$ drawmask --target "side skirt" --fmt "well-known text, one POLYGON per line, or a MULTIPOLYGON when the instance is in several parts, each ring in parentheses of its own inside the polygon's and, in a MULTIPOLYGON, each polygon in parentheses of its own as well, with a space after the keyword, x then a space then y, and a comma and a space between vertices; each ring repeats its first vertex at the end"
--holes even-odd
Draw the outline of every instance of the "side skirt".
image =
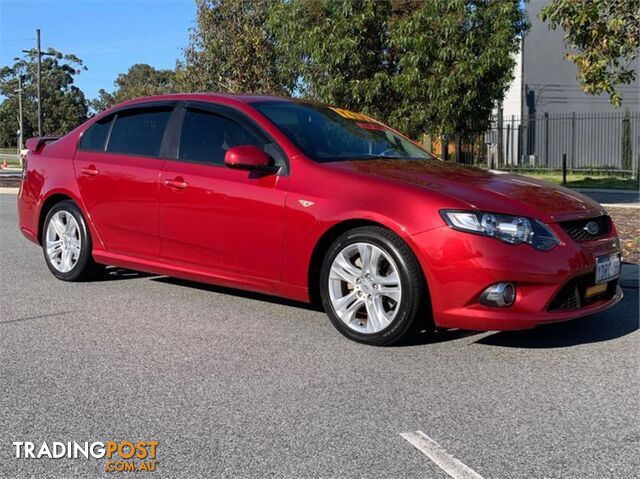
POLYGON ((92 256, 97 263, 116 266, 128 269, 169 276, 194 281, 277 296, 303 302, 310 302, 308 288, 301 287, 267 279, 258 279, 218 272, 213 273, 205 272, 184 266, 102 251, 93 251, 92 256))

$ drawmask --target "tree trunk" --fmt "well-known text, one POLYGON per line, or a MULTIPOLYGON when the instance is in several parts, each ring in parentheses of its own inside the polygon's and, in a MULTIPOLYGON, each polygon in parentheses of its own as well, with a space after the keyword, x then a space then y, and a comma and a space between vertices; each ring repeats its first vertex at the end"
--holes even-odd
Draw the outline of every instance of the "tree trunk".
POLYGON ((442 135, 441 140, 441 158, 446 161, 448 160, 448 141, 446 137, 442 135))
POLYGON ((463 163, 462 156, 462 139, 459 133, 456 137, 456 162, 459 163, 463 163))

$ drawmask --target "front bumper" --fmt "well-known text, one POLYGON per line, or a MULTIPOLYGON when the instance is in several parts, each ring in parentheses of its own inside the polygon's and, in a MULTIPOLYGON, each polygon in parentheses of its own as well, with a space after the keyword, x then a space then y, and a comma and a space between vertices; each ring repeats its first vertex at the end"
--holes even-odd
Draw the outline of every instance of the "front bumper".
POLYGON ((573 241, 558 225, 550 225, 562 243, 549 252, 541 252, 527 245, 510 245, 491 238, 456 231, 444 226, 413 236, 414 245, 428 284, 435 325, 444 328, 455 328, 475 330, 515 330, 532 328, 540 324, 570 320, 600 312, 614 305, 622 299, 622 292, 615 279, 609 286, 608 293, 594 299, 587 303, 565 309, 555 308, 553 301, 571 281, 582 281, 594 274, 597 256, 620 252, 614 227, 608 237, 581 243, 573 241), (484 289, 497 282, 510 282, 516 284, 516 300, 510 308, 495 308, 478 303, 478 299, 484 289))

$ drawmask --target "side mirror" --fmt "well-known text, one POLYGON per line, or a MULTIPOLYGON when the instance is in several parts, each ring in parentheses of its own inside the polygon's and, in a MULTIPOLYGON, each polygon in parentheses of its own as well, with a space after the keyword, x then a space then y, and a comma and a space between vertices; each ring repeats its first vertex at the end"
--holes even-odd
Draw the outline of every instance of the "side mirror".
POLYGON ((272 163, 269 157, 264 151, 253 145, 242 145, 233 147, 227 150, 224 160, 225 165, 230 168, 266 172, 273 172, 277 171, 278 167, 272 163))

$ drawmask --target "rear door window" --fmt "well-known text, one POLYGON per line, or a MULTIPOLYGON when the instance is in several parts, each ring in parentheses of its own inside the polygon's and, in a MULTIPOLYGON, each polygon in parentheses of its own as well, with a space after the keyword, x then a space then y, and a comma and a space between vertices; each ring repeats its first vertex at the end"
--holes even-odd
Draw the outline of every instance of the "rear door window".
POLYGON ((158 156, 164 133, 172 111, 171 107, 162 107, 128 111, 117 114, 108 141, 107 152, 146 156, 158 156))

